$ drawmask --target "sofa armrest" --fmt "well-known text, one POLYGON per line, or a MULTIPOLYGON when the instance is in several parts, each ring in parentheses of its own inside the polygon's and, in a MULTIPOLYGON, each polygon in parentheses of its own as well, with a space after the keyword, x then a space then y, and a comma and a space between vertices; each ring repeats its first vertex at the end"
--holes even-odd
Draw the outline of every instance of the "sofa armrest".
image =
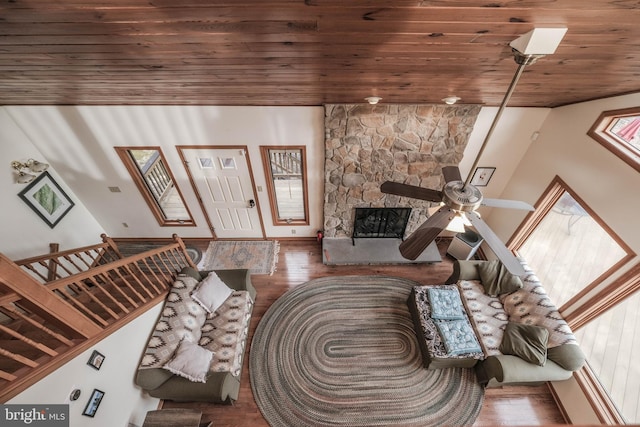
POLYGON ((456 260, 453 264, 453 272, 451 276, 447 279, 445 283, 450 284, 458 282, 460 280, 480 280, 480 277, 476 267, 479 264, 487 262, 483 260, 456 260))
POLYGON ((510 384, 511 385, 523 384, 527 385, 543 383, 549 381, 560 381, 568 379, 572 376, 572 371, 567 370, 550 360, 547 360, 544 366, 540 366, 529 363, 516 356, 510 355, 497 355, 489 357, 477 365, 477 372, 480 382, 490 386, 510 384))
POLYGON ((190 276, 199 281, 200 281, 207 277, 211 271, 215 271, 219 278, 229 287, 235 290, 245 290, 249 292, 253 301, 255 301, 256 294, 256 290, 252 284, 249 270, 247 269, 210 270, 199 271, 191 267, 186 267, 181 270, 180 274, 190 276))
MULTIPOLYGON (((214 270, 218 276, 226 285, 235 290, 244 290, 248 291, 253 301, 255 301, 256 294, 256 290, 252 284, 249 269, 230 269, 228 270, 214 270)), ((210 271, 202 271, 201 274, 203 278, 207 276, 210 271)))

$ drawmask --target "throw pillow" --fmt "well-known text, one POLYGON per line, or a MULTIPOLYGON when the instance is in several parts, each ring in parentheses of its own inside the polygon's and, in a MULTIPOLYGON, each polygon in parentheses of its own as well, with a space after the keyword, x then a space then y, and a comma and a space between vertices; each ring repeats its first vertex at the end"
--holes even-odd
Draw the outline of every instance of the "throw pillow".
POLYGON ((516 276, 510 273, 506 267, 499 260, 494 260, 481 263, 477 265, 478 272, 486 294, 490 296, 495 297, 499 295, 516 291, 523 287, 523 283, 519 276, 516 276))
POLYGON ((209 313, 214 313, 225 301, 233 292, 217 275, 215 272, 211 272, 197 287, 191 294, 192 298, 199 304, 209 313))
POLYGON ((434 319, 448 320, 463 319, 465 318, 462 307, 460 296, 456 288, 449 289, 435 288, 428 288, 427 290, 429 301, 431 308, 431 317, 434 319))
POLYGON ((195 382, 206 382, 207 376, 213 355, 213 353, 207 349, 187 340, 182 340, 178 345, 174 354, 170 360, 162 367, 175 374, 183 377, 195 382))
POLYGON ((531 325, 509 322, 504 332, 502 343, 499 350, 504 354, 517 356, 526 361, 535 365, 544 366, 547 358, 547 346, 549 334, 547 328, 531 325))
POLYGON ((581 368, 584 364, 586 357, 579 346, 574 344, 566 344, 547 349, 547 358, 559 365, 563 368, 570 371, 575 371, 581 368))
POLYGON ((457 355, 467 353, 472 353, 481 352, 481 349, 476 337, 471 326, 465 318, 464 320, 438 321, 434 321, 438 329, 446 350, 449 355, 457 355))

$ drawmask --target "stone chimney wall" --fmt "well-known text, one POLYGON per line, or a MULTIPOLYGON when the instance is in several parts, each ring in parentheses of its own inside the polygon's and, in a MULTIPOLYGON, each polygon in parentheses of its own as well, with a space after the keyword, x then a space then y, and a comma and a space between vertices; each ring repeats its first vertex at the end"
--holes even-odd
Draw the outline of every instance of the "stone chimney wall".
POLYGON ((432 203, 380 193, 380 185, 387 180, 440 190, 444 184, 441 167, 459 164, 481 107, 474 105, 447 106, 443 105, 368 105, 327 104, 325 108, 325 163, 324 232, 326 237, 351 237, 355 207, 413 207, 412 214, 406 230, 407 236, 427 218, 426 210, 432 203))

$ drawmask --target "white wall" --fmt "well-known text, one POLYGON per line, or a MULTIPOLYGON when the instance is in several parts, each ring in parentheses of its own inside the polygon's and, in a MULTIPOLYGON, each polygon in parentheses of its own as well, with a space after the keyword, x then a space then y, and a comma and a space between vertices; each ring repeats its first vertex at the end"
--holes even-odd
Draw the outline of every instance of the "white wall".
POLYGON ((60 221, 53 230, 17 195, 27 186, 15 182, 15 174, 9 163, 14 160, 23 162, 31 158, 47 162, 46 156, 31 143, 31 141, 9 116, 5 108, 0 108, 0 156, 3 160, 0 170, 0 195, 2 195, 2 212, 0 226, 0 252, 14 260, 47 253, 49 252, 49 243, 59 243, 62 250, 98 243, 104 230, 84 205, 80 196, 67 186, 55 167, 51 167, 47 170, 76 205, 60 221))
POLYGON ((135 372, 151 332, 159 316, 163 304, 160 303, 92 348, 86 351, 6 403, 13 404, 69 404, 70 426, 94 427, 127 427, 129 423, 139 426, 143 423, 147 411, 157 409, 160 400, 151 397, 134 384, 135 372), (105 395, 94 418, 82 414, 94 388, 103 391, 105 395), (99 371, 86 364, 93 350, 99 351, 106 357, 99 371), (76 388, 81 390, 80 399, 70 403, 68 397, 71 391, 76 388))
POLYGON ((256 185, 264 188, 257 196, 263 217, 266 237, 292 237, 292 228, 296 230, 295 236, 314 236, 322 226, 322 200, 324 141, 324 112, 322 107, 225 107, 203 106, 9 106, 4 108, 33 143, 84 203, 109 236, 118 237, 170 237, 174 232, 183 237, 207 237, 211 236, 194 192, 188 181, 187 173, 180 161, 175 145, 247 145, 256 185), (160 146, 196 221, 197 227, 160 227, 147 206, 115 151, 114 146, 144 146, 160 146), (259 150, 259 145, 303 145, 307 147, 307 160, 310 195, 310 225, 301 227, 273 226, 266 188, 266 181, 259 150), (120 186, 121 193, 110 193, 107 187, 120 186))
MULTIPOLYGON (((640 253, 640 230, 636 220, 640 211, 640 174, 586 134, 602 111, 640 106, 640 93, 552 109, 540 130, 540 135, 523 157, 502 194, 503 198, 520 199, 532 203, 536 202, 556 174, 571 187, 598 216, 602 218, 623 241, 629 245, 636 254, 640 253)), ((573 422, 581 424, 599 424, 598 420, 585 399, 581 395, 581 391, 574 380, 555 386, 556 391, 573 422)), ((494 209, 486 221, 501 238, 508 239, 524 219, 525 213, 503 209, 494 209)), ((639 260, 637 256, 621 270, 626 271, 639 260)), ((601 287, 610 284, 609 280, 603 283, 601 287)))

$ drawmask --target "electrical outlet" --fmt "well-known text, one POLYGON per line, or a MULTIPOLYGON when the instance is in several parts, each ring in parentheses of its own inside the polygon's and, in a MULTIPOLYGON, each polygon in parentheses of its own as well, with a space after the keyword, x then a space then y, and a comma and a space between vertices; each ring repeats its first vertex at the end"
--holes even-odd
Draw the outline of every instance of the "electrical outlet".
POLYGON ((296 230, 294 229, 292 229, 291 232, 291 234, 295 235, 296 234, 296 230))
POLYGON ((122 224, 124 228, 128 228, 129 227, 127 223, 125 222, 122 223, 122 224))
POLYGON ((257 191, 260 192, 264 191, 263 190, 262 186, 257 185, 259 186, 257 186, 257 191))

